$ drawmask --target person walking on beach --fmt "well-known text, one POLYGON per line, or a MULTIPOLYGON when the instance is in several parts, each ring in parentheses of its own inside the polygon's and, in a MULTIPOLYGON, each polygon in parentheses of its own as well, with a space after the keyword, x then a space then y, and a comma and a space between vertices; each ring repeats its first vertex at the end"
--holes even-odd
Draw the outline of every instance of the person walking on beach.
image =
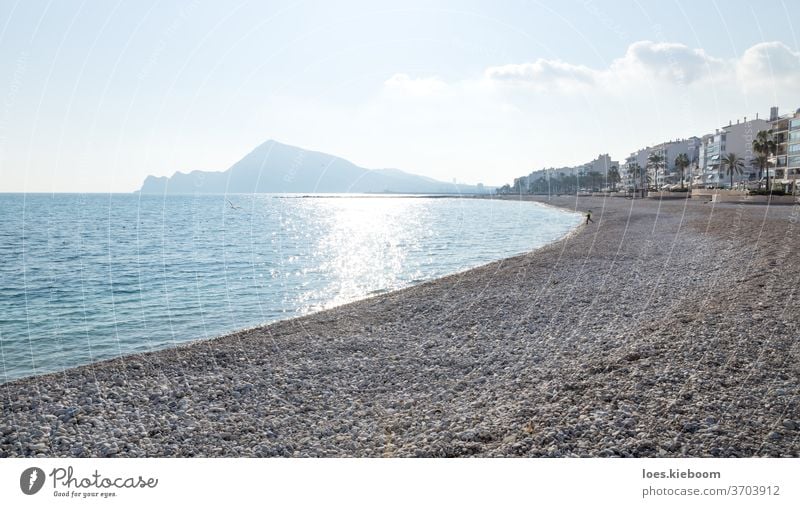
POLYGON ((593 221, 591 217, 592 214, 591 210, 588 210, 586 214, 586 224, 588 225, 590 222, 593 223, 593 221))

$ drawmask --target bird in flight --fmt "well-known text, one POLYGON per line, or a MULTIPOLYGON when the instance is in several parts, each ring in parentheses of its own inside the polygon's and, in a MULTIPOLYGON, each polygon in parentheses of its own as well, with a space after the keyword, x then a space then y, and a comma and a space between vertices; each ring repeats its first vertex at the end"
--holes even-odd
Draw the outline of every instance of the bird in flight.
POLYGON ((226 199, 226 201, 230 206, 232 209, 237 210, 242 209, 241 207, 234 205, 231 201, 226 199))

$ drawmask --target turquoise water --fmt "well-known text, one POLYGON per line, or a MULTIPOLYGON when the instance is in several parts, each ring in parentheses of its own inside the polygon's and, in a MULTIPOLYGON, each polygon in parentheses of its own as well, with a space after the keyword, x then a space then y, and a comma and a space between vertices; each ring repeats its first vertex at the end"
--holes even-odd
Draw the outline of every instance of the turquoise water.
POLYGON ((158 197, 123 194, 0 194, 0 381, 49 372, 135 352, 148 351, 312 312, 386 291, 401 288, 529 250, 560 237, 580 221, 580 216, 532 203, 462 198, 352 197, 323 198, 271 195, 191 196, 158 197))

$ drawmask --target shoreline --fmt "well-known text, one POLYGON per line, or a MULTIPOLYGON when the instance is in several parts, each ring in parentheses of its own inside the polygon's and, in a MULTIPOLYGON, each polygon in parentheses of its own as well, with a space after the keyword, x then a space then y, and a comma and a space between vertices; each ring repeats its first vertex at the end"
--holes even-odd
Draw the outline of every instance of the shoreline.
MULTIPOLYGON (((456 275, 461 275, 475 269, 481 268, 490 264, 528 254, 550 244, 558 242, 577 232, 583 224, 579 222, 561 236, 545 244, 511 256, 487 262, 423 281, 410 282, 410 285, 394 289, 383 289, 365 294, 357 299, 325 308, 318 309, 308 313, 235 329, 218 335, 179 342, 151 350, 130 353, 69 367, 59 371, 41 373, 14 378, 0 384, 0 389, 11 383, 36 379, 42 377, 63 375, 71 370, 99 366, 112 361, 139 358, 146 355, 184 347, 225 338, 229 336, 263 329, 274 325, 308 317, 345 306, 375 298, 389 295, 422 285, 435 282, 456 275)), ((444 195, 432 194, 428 195, 398 196, 399 197, 438 198, 463 198, 456 195, 444 195)), ((542 205, 562 212, 571 210, 539 202, 542 205)), ((278 196, 275 198, 313 198, 317 196, 298 195, 293 197, 286 197, 278 196)), ((371 198, 372 195, 364 194, 356 197, 371 198)), ((340 196, 332 195, 331 197, 341 198, 350 196, 340 196)))
POLYGON ((549 199, 525 199, 570 210, 592 208, 595 224, 578 226, 562 238, 532 251, 423 283, 296 318, 153 352, 125 356, 60 372, 14 380, 1 385, 3 414, 0 420, 0 456, 774 456, 800 456, 800 410, 798 406, 798 309, 785 303, 796 297, 797 281, 769 262, 775 258, 789 263, 799 253, 791 210, 684 202, 565 197, 549 199), (782 309, 764 325, 768 312, 760 302, 782 309))

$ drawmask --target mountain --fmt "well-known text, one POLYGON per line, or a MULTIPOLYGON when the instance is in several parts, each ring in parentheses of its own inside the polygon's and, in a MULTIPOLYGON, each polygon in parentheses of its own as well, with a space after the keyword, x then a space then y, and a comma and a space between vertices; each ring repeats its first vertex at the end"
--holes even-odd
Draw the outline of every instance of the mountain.
POLYGON ((365 169, 339 157, 319 152, 307 150, 270 140, 262 144, 225 171, 193 171, 189 173, 176 172, 172 177, 161 177, 147 176, 139 192, 146 194, 275 193, 319 192, 324 193, 482 193, 490 191, 487 187, 447 183, 393 169, 365 169))

